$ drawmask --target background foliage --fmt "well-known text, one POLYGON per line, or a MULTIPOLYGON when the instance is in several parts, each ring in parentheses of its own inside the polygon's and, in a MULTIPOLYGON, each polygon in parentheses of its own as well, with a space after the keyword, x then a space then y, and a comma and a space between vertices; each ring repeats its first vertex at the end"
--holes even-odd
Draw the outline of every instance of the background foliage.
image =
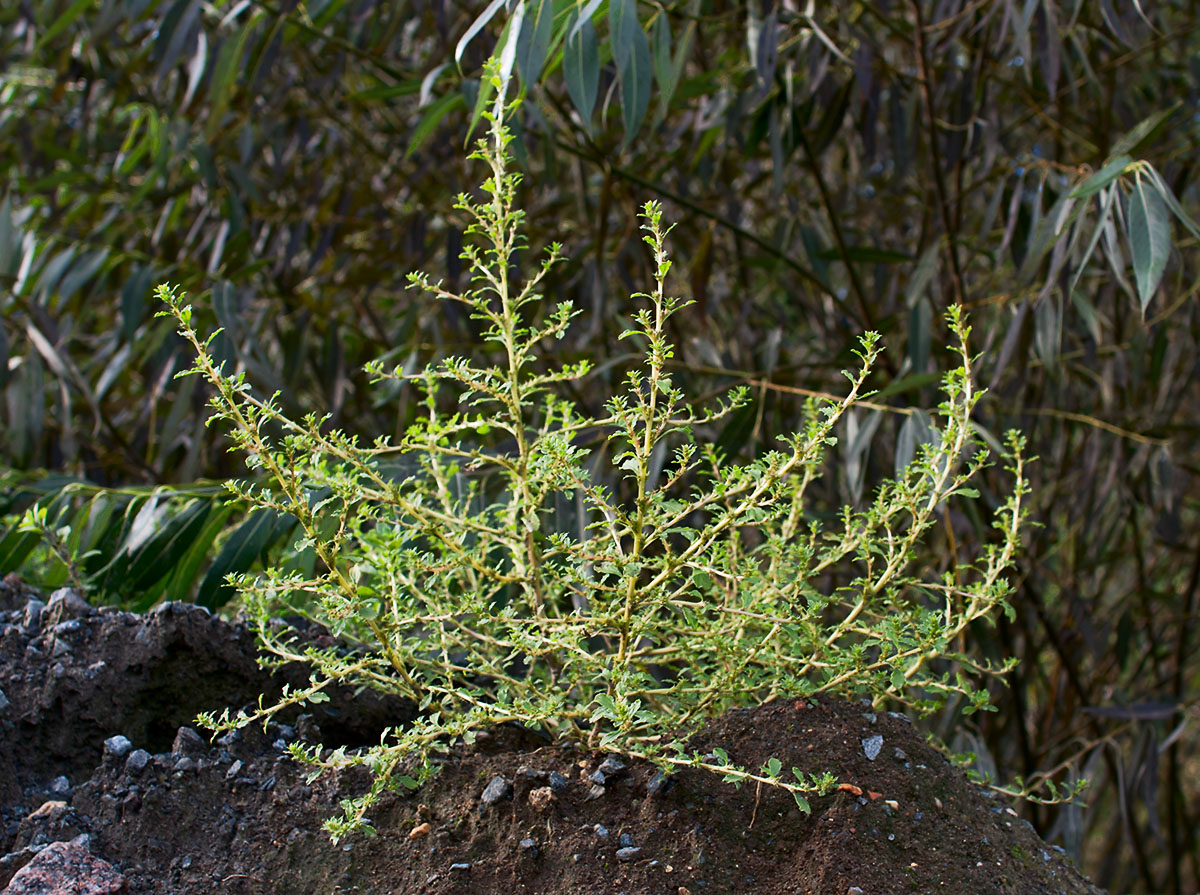
MULTIPOLYGON (((69 521, 67 539, 94 598, 147 605, 166 595, 223 604, 222 576, 286 554, 294 521, 223 506, 217 480, 237 471, 218 430, 202 426, 204 395, 195 378, 172 379, 190 357, 168 321, 153 318, 152 286, 175 281, 225 334, 215 348, 293 414, 320 407, 343 429, 399 434, 419 410, 406 388, 366 389, 362 364, 381 355, 389 365, 480 350, 474 322, 446 311, 434 315, 402 286, 417 266, 458 282, 462 222, 445 216, 446 197, 471 186, 461 152, 479 100, 479 66, 511 27, 516 66, 528 92, 517 143, 534 246, 559 238, 572 259, 545 286, 589 311, 559 347, 562 361, 600 360, 598 376, 617 376, 621 302, 644 270, 634 211, 647 197, 664 200, 681 248, 675 289, 698 304, 675 320, 676 378, 690 394, 747 384, 755 400, 719 434, 721 449, 751 457, 793 427, 806 394, 833 390, 860 331, 878 329, 886 346, 875 405, 847 418, 836 457, 838 498, 858 502, 923 439, 935 368, 947 364, 942 308, 962 300, 985 344, 979 422, 987 435, 1020 426, 1041 461, 1030 468, 1034 520, 1014 597, 1017 621, 968 632, 972 652, 1021 658, 989 717, 945 715, 936 731, 998 777, 1091 777, 1090 808, 1023 806, 1031 820, 1112 891, 1185 892, 1200 886, 1195 624, 1200 573, 1197 515, 1197 347, 1195 189, 1199 24, 1193 3, 943 2, 867 4, 556 2, 200 2, 196 0, 32 0, 0 11, 0 378, 5 480, 0 565, 48 585, 69 578, 44 535, 69 521), (37 499, 48 509, 45 530, 19 531, 15 517, 37 499)), ((941 572, 982 520, 949 514, 925 563, 941 572)), ((590 413, 612 382, 574 396, 590 413)))

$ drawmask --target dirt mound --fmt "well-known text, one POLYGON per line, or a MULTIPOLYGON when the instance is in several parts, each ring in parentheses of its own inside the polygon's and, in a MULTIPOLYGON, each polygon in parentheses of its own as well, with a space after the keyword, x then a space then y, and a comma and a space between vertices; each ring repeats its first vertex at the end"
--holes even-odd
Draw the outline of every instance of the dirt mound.
POLYGON ((833 770, 843 785, 803 815, 787 793, 729 786, 706 772, 684 772, 664 778, 647 765, 546 742, 524 729, 503 726, 450 756, 439 774, 416 794, 390 793, 372 817, 378 834, 332 845, 320 827, 345 794, 361 790, 367 780, 354 772, 309 783, 282 750, 294 737, 353 747, 378 740, 379 729, 412 716, 409 705, 341 693, 326 711, 228 735, 212 745, 187 727, 197 711, 252 702, 260 691, 282 684, 256 668, 251 633, 194 607, 168 605, 144 617, 85 607, 61 592, 43 607, 11 582, 0 587, 0 711, 1 887, 55 841, 114 867, 131 893, 533 893, 544 895, 774 893, 1096 893, 1059 851, 1045 845, 1006 805, 971 785, 902 717, 833 701, 792 701, 729 714, 710 723, 693 744, 701 752, 723 747, 735 762, 755 769, 772 756, 807 771, 833 770))

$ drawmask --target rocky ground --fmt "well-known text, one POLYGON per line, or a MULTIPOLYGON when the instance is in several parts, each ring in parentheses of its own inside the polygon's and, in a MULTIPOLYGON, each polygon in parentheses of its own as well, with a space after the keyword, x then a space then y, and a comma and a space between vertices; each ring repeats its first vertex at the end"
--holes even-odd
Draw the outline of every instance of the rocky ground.
POLYGON ((372 816, 378 835, 331 843, 320 827, 346 793, 358 791, 365 781, 352 774, 310 782, 282 751, 294 737, 352 748, 378 739, 380 729, 411 717, 410 705, 341 693, 319 711, 209 742, 190 727, 198 711, 242 706, 284 682, 257 669, 252 634, 191 605, 167 604, 145 616, 89 607, 68 590, 44 600, 11 578, 0 585, 0 886, 3 895, 117 893, 460 893, 564 895, 771 893, 850 895, 921 892, 1097 894, 1059 850, 1044 844, 1007 804, 972 785, 902 717, 834 701, 791 701, 731 713, 708 724, 694 744, 702 753, 720 746, 739 764, 756 768, 771 756, 807 771, 837 772, 841 786, 802 815, 786 792, 731 787, 710 774, 686 771, 665 779, 649 766, 547 742, 520 728, 500 728, 455 754, 420 792, 392 794, 372 816))

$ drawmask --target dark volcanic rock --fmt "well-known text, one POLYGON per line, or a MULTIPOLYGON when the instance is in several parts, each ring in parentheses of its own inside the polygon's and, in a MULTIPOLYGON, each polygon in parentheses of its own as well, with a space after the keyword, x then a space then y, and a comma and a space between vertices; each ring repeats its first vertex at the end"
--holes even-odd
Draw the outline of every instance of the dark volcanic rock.
POLYGON ((419 792, 386 791, 369 818, 379 835, 331 842, 321 825, 347 796, 364 792, 370 780, 363 769, 306 780, 306 772, 271 743, 320 733, 326 745, 352 748, 379 741, 380 731, 412 717, 408 705, 340 691, 306 719, 285 718, 266 735, 256 726, 210 743, 190 726, 197 711, 243 706, 283 683, 258 671, 249 632, 200 610, 171 603, 144 617, 107 610, 72 616, 78 627, 25 626, 29 593, 0 584, 0 687, 11 703, 0 716, 0 888, 13 879, 7 892, 127 892, 133 895, 299 895, 340 891, 379 895, 519 895, 625 895, 757 893, 959 892, 982 895, 1098 895, 1061 854, 1047 847, 1017 815, 968 782, 903 716, 865 717, 861 707, 828 700, 780 702, 715 718, 687 746, 701 755, 723 748, 737 765, 758 769, 772 757, 806 772, 833 771, 846 786, 825 797, 810 796, 812 814, 802 814, 786 791, 732 787, 707 772, 682 770, 665 777, 645 762, 591 754, 569 744, 550 744, 508 724, 445 756, 441 769, 419 792), (55 867, 71 874, 76 889, 48 888, 55 867), (862 742, 880 736, 887 748, 871 756, 862 742), (51 657, 55 637, 71 644, 67 654, 51 657), (72 784, 59 796, 49 786, 61 775, 72 784), (590 768, 605 775, 607 788, 588 780, 590 768))

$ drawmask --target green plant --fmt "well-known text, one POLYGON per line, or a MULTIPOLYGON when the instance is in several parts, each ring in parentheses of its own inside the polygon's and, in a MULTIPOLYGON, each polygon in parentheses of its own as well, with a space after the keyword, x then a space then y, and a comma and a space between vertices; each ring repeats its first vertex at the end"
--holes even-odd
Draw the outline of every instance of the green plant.
POLYGON ((456 207, 469 217, 471 288, 459 294, 416 274, 410 284, 466 308, 507 362, 488 367, 454 356, 413 375, 371 364, 373 377, 413 380, 424 392, 426 413, 399 439, 362 444, 315 413, 294 421, 214 359, 180 293, 164 285, 158 292, 197 354, 192 369, 215 385, 214 418, 231 424, 234 443, 268 485, 230 484, 240 500, 296 517, 320 563, 312 576, 274 570, 237 581, 269 662, 303 661, 313 667, 311 684, 253 712, 201 717, 215 731, 264 720, 291 706, 324 700, 331 682, 367 686, 412 699, 423 710, 417 720, 358 753, 294 745, 291 754, 315 770, 365 764, 375 784, 327 824, 335 838, 364 825, 364 815, 383 790, 398 783, 416 787, 434 770, 433 753, 485 726, 512 720, 670 766, 706 767, 733 782, 768 783, 789 790, 805 809, 804 793, 827 790, 833 778, 795 773, 791 783, 777 760, 751 772, 723 754, 705 757, 687 751, 686 735, 706 716, 736 705, 817 693, 860 694, 931 710, 953 695, 973 711, 989 704, 969 676, 1000 670, 952 649, 967 625, 1005 604, 1009 588, 1002 575, 1017 548, 1025 484, 1020 435, 1007 438, 1013 491, 995 509, 999 539, 937 581, 912 567, 914 548, 950 497, 976 498, 968 480, 989 462, 969 419, 980 394, 972 382, 967 326, 957 306, 948 313, 962 365, 944 377, 940 421, 899 476, 882 484, 867 509, 825 513, 810 494, 838 419, 858 401, 880 350, 877 334, 866 333, 844 398, 808 401, 796 434, 744 466, 731 463, 706 441, 710 425, 746 400, 739 390, 711 410, 693 408, 669 375, 668 320, 686 305, 665 292, 670 263, 660 205, 646 202, 641 223, 654 258, 654 286, 622 337, 636 341, 643 356, 599 418, 584 417, 558 389, 589 377, 589 363, 553 367, 540 362, 539 344, 563 335, 577 311, 567 302, 548 309, 538 285, 561 255, 554 244, 535 274, 519 284, 512 267, 525 247, 516 195, 520 177, 509 169, 504 77, 489 72, 499 93, 489 136, 472 156, 490 166, 482 201, 462 194, 456 207), (351 650, 302 646, 270 620, 284 612, 308 615, 351 644, 351 650), (550 508, 559 496, 582 508, 577 529, 555 528, 550 508), (594 470, 608 458, 621 472, 618 488, 597 485, 594 470), (579 436, 598 429, 613 454, 585 450, 579 436), (445 390, 455 392, 459 411, 443 413, 445 390))

